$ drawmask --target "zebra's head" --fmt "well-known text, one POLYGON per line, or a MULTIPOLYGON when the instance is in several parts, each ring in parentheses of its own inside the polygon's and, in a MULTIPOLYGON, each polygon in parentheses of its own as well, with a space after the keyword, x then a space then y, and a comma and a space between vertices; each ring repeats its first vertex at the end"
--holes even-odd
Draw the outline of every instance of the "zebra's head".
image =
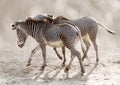
POLYGON ((16 32, 17 32, 17 36, 18 40, 17 41, 17 45, 22 48, 24 45, 27 38, 27 35, 19 29, 17 29, 16 32))
POLYGON ((19 22, 14 22, 16 23, 12 24, 12 30, 13 30, 17 29, 19 22))
POLYGON ((18 38, 17 43, 18 46, 22 48, 24 45, 27 38, 27 34, 20 29, 20 24, 19 26, 20 22, 21 21, 17 22, 16 21, 13 25, 12 23, 12 30, 16 30, 17 38, 18 38))

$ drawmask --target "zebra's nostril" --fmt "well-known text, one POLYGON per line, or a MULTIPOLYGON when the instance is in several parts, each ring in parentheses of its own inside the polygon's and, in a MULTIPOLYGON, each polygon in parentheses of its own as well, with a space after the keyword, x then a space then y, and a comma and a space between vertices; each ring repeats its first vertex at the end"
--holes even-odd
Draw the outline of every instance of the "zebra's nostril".
POLYGON ((15 30, 17 28, 13 27, 12 30, 15 30))
POLYGON ((21 48, 25 45, 22 44, 17 45, 21 48))

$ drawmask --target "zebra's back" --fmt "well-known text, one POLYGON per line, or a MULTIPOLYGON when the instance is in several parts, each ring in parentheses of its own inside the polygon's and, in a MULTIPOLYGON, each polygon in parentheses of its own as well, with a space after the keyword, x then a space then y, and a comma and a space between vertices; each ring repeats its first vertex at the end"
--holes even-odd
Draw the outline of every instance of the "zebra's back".
POLYGON ((79 30, 80 28, 81 34, 82 36, 86 35, 88 32, 88 34, 91 33, 96 33, 97 29, 98 31, 98 26, 96 22, 93 20, 87 17, 83 17, 83 18, 75 20, 72 20, 68 22, 74 23, 77 27, 78 25, 79 30))

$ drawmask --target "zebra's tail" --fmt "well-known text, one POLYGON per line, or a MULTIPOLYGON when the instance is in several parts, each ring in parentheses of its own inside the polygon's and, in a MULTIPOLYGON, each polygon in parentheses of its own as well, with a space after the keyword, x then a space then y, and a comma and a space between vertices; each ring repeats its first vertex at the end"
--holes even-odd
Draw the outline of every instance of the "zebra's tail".
POLYGON ((99 25, 103 27, 103 29, 104 27, 106 31, 114 35, 116 35, 116 33, 108 28, 102 24, 97 22, 98 24, 99 25))
POLYGON ((96 23, 102 27, 108 32, 114 35, 118 35, 113 31, 109 29, 109 28, 102 24, 92 17, 88 17, 90 18, 96 22, 96 23))

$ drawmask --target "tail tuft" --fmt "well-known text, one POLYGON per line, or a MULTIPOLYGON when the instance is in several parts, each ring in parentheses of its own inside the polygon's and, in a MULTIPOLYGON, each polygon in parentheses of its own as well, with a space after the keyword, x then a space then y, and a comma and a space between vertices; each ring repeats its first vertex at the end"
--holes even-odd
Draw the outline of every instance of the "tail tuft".
POLYGON ((90 18, 96 22, 96 23, 104 28, 105 28, 105 30, 111 34, 116 35, 118 35, 113 31, 111 30, 104 25, 100 23, 95 19, 92 17, 88 17, 90 18))
POLYGON ((110 30, 107 30, 108 32, 114 35, 118 35, 116 33, 110 30))

